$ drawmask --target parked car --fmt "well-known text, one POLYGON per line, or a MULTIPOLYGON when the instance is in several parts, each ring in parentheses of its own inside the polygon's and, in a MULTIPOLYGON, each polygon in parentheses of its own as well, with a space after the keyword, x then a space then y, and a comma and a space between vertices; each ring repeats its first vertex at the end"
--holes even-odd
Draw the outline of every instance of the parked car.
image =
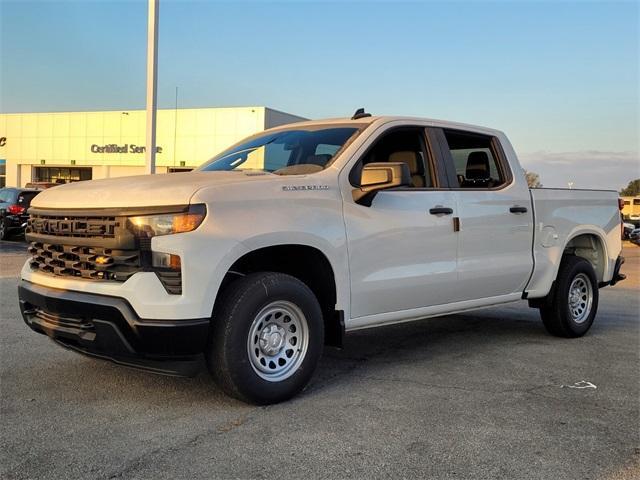
POLYGON ((18 290, 24 320, 34 331, 51 336, 58 344, 78 352, 161 373, 191 374, 203 353, 213 377, 225 392, 250 403, 266 404, 286 400, 302 390, 313 375, 325 344, 341 345, 345 332, 503 304, 524 299, 540 311, 543 324, 553 336, 580 337, 589 330, 597 313, 599 289, 623 280, 618 195, 615 191, 551 189, 530 189, 507 135, 494 129, 449 122, 401 117, 374 117, 359 111, 352 118, 296 123, 259 133, 223 151, 195 172, 127 177, 73 183, 47 190, 34 199, 27 234, 31 256, 22 269, 18 290))
POLYGON ((637 226, 640 221, 640 196, 626 196, 620 198, 622 205, 621 212, 624 220, 633 223, 637 226))
POLYGON ((33 198, 40 193, 40 190, 15 188, 0 188, 0 239, 4 240, 12 234, 24 233, 28 218, 27 210, 33 198))
POLYGON ((630 232, 629 236, 629 240, 633 243, 639 246, 640 246, 640 228, 637 228, 630 232))
POLYGON ((636 214, 631 214, 633 215, 629 215, 627 222, 632 224, 639 228, 640 224, 640 215, 636 214))
POLYGON ((54 187, 66 183, 62 180, 54 182, 42 181, 40 181, 30 182, 26 184, 25 188, 40 189, 45 189, 54 187))
POLYGON ((637 228, 634 224, 626 222, 623 223, 623 228, 622 239, 625 240, 629 239, 630 233, 637 228))

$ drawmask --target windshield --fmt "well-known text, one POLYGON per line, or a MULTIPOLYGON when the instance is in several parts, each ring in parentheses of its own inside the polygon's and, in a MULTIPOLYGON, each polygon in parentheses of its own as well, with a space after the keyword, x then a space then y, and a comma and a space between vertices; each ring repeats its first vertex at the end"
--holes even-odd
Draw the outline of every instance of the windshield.
POLYGON ((268 133, 250 138, 246 141, 236 145, 216 156, 202 166, 198 170, 202 171, 259 170, 284 175, 313 173, 324 169, 335 155, 358 131, 358 127, 348 126, 305 129, 291 129, 268 133))

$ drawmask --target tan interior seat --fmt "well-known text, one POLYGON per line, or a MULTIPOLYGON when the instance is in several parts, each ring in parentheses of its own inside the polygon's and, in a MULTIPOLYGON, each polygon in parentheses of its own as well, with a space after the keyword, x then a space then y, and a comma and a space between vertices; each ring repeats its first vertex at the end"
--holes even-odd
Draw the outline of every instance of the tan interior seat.
POLYGON ((489 158, 486 152, 482 151, 473 151, 468 156, 465 175, 465 181, 461 186, 475 188, 491 188, 495 185, 491 178, 490 169, 489 158))
POLYGON ((413 151, 398 151, 389 155, 388 162, 402 162, 407 164, 411 175, 412 187, 419 188, 425 187, 425 180, 422 167, 421 166, 421 160, 417 153, 413 151))

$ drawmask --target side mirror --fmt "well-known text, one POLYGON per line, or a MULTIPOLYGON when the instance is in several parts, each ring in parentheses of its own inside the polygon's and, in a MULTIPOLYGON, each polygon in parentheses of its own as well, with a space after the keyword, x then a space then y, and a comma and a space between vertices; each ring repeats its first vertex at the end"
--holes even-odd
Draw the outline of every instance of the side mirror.
POLYGON ((378 163, 371 163, 364 166, 361 171, 359 188, 354 189, 352 193, 355 202, 363 205, 370 206, 374 196, 378 191, 391 188, 410 185, 411 181, 410 172, 407 164, 403 162, 382 162, 378 163))

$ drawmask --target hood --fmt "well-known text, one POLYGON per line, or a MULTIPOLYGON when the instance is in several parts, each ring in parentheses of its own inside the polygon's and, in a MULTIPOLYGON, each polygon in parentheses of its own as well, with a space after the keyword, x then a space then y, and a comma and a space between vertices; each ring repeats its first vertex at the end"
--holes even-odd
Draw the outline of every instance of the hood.
POLYGON ((32 200, 31 207, 38 208, 79 208, 142 207, 154 205, 187 205, 196 191, 204 187, 217 185, 269 179, 273 175, 251 173, 236 171, 215 171, 201 172, 192 172, 145 175, 76 182, 53 187, 43 191, 32 200))

